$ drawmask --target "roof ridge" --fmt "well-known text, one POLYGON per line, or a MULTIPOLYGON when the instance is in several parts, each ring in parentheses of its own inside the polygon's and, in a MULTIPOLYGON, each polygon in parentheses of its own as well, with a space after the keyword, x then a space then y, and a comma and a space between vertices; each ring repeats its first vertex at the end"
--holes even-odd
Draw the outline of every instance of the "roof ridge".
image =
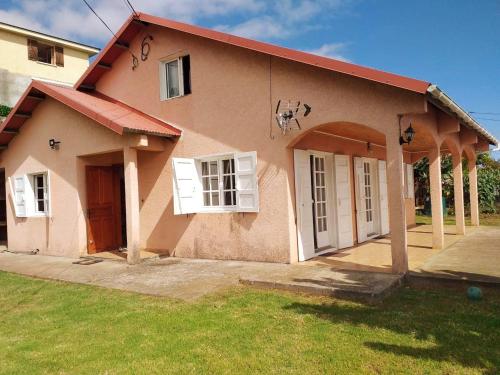
POLYGON ((413 78, 368 67, 342 61, 260 41, 249 39, 202 27, 151 15, 141 12, 137 16, 131 15, 124 23, 116 34, 116 37, 112 37, 105 47, 73 87, 78 88, 82 86, 93 86, 108 67, 123 51, 123 43, 128 44, 140 30, 141 24, 152 24, 223 43, 288 60, 333 71, 344 74, 415 92, 423 95, 431 83, 413 78), (99 62, 104 59, 104 63, 100 67, 99 62), (121 46, 114 45, 119 41, 121 46))

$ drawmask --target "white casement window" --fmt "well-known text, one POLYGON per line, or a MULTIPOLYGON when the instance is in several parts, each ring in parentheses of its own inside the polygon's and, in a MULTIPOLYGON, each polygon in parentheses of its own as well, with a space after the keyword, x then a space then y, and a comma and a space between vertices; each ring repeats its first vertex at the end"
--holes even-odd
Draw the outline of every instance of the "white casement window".
POLYGON ((50 216, 49 185, 49 172, 41 172, 43 173, 38 173, 15 176, 10 179, 11 193, 15 208, 16 217, 27 217, 50 216))
POLYGON ((241 212, 258 212, 259 208, 258 186, 256 172, 256 152, 247 152, 189 159, 185 158, 173 158, 173 180, 174 202, 174 214, 182 214, 202 212, 224 212, 228 211, 241 212))
POLYGON ((186 95, 191 93, 190 64, 190 56, 186 55, 170 60, 160 62, 160 99, 165 100, 186 95))
POLYGON ((201 160, 201 175, 203 198, 203 207, 234 207, 236 204, 236 197, 235 164, 233 156, 214 160, 201 160))

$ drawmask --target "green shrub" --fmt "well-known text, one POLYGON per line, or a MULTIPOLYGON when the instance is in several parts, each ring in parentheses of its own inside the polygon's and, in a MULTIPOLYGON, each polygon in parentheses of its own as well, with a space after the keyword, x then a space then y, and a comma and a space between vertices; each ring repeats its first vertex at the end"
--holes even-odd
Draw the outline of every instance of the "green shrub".
POLYGON ((6 117, 10 112, 12 108, 5 105, 0 104, 0 117, 6 117))

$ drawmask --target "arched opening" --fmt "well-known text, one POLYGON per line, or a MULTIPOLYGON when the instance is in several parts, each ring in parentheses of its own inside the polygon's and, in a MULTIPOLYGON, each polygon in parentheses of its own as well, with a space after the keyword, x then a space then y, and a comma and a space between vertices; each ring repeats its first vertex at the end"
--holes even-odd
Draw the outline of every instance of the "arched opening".
MULTIPOLYGON (((293 140, 289 145, 294 155, 295 193, 298 251, 298 257, 300 261, 314 258, 318 261, 334 264, 349 268, 390 272, 392 267, 390 240, 384 236, 389 235, 389 213, 387 187, 386 156, 386 138, 383 133, 367 126, 348 122, 333 122, 317 126, 293 140), (374 246, 379 248, 378 257, 374 265, 369 264, 375 259, 368 254, 374 246), (360 250, 359 245, 369 243, 368 249, 360 250), (354 260, 360 253, 364 259, 354 260)), ((411 156, 407 154, 404 161, 410 163, 411 156)))

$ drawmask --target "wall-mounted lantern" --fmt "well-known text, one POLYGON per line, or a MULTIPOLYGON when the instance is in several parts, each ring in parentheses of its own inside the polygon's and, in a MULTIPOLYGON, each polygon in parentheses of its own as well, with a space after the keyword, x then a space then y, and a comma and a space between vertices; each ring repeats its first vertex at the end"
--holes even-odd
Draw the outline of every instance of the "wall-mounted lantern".
POLYGON ((49 142, 49 147, 53 150, 58 150, 59 148, 59 146, 61 142, 54 139, 50 139, 49 142))
POLYGON ((400 145, 406 144, 410 144, 414 138, 415 134, 415 132, 413 128, 412 129, 412 125, 411 120, 409 126, 402 135, 401 130, 401 118, 402 116, 400 114, 399 119, 399 128, 400 136, 399 141, 400 145))

